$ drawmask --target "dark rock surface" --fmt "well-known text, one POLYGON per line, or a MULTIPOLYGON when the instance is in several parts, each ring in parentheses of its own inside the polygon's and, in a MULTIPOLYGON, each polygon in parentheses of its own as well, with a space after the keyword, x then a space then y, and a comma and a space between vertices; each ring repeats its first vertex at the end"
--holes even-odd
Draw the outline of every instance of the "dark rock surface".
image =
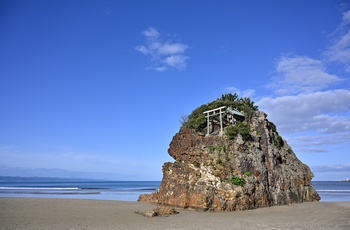
POLYGON ((139 197, 139 201, 199 210, 223 211, 244 210, 294 203, 308 202, 321 200, 319 196, 310 183, 313 175, 308 166, 302 163, 296 156, 291 148, 278 134, 274 125, 266 119, 266 114, 260 111, 255 111, 250 120, 250 139, 245 141, 239 133, 234 139, 228 139, 225 135, 221 136, 217 135, 205 136, 191 129, 183 128, 173 137, 168 150, 169 155, 175 159, 174 163, 164 163, 163 168, 163 178, 158 192, 150 194, 143 194, 139 197))

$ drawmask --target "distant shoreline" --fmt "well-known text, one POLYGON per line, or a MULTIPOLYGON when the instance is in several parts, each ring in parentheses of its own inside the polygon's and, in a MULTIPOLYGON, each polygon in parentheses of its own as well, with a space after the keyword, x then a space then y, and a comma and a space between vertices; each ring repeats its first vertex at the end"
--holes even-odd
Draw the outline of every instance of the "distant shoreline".
MULTIPOLYGON (((51 179, 53 178, 13 177, 0 177, 3 181, 0 180, 0 197, 27 198, 47 198, 80 199, 103 200, 136 201, 139 197, 139 195, 155 192, 159 187, 162 181, 124 181, 84 180, 60 178, 51 179)), ((345 202, 350 201, 350 183, 345 183, 338 181, 311 181, 313 187, 314 187, 321 197, 321 202, 345 202)))

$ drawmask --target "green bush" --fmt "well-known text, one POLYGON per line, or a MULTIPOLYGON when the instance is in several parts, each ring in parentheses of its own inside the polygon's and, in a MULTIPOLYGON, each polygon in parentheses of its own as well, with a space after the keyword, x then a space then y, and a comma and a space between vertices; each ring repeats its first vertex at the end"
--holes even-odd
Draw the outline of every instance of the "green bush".
POLYGON ((190 119, 185 123, 184 124, 186 127, 196 129, 194 130, 199 130, 205 128, 207 124, 206 118, 205 118, 204 114, 197 114, 199 115, 194 118, 190 119))
POLYGON ((230 139, 234 139, 237 135, 239 133, 238 128, 236 125, 229 125, 229 126, 225 128, 225 135, 230 139))
POLYGON ((208 146, 210 153, 213 153, 215 150, 216 149, 215 146, 208 146))
POLYGON ((281 137, 277 131, 277 129, 274 123, 273 123, 269 121, 268 124, 267 128, 273 132, 272 134, 273 136, 274 145, 279 149, 280 149, 284 146, 284 142, 282 137, 281 137))
POLYGON ((277 138, 275 135, 274 140, 274 145, 279 149, 280 149, 284 146, 284 142, 281 136, 279 135, 277 135, 277 138))
POLYGON ((231 126, 226 127, 225 132, 226 136, 230 139, 234 139, 239 133, 241 135, 244 141, 248 141, 252 139, 252 137, 250 133, 250 125, 245 122, 241 122, 234 125, 229 125, 231 126))
POLYGON ((240 178, 234 175, 232 175, 230 179, 230 182, 234 185, 240 186, 244 186, 245 182, 246 181, 242 178, 240 178))
POLYGON ((224 94, 219 98, 211 102, 202 105, 197 108, 187 117, 183 116, 180 121, 183 127, 194 129, 197 131, 201 131, 201 129, 205 128, 207 121, 203 113, 205 111, 214 109, 219 107, 224 106, 235 108, 239 111, 241 111, 245 114, 248 124, 253 113, 253 112, 258 110, 258 106, 254 105, 254 102, 249 99, 251 98, 238 98, 238 94, 232 94, 224 94))

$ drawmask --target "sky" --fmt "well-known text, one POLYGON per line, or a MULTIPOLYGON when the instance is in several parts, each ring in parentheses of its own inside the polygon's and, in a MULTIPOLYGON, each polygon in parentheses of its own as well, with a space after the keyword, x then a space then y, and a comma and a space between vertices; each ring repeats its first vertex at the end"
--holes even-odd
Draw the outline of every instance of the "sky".
POLYGON ((343 0, 272 0, 268 1, 252 0, 193 1, 189 0, 138 0, 122 1, 100 0, 76 1, 60 0, 1 0, 0 5, 0 176, 43 176, 101 178, 120 180, 162 180, 162 163, 174 160, 166 153, 172 138, 179 130, 181 116, 188 115, 197 107, 220 97, 224 93, 236 93, 242 97, 250 97, 277 127, 278 132, 288 143, 301 161, 309 166, 315 175, 314 180, 342 180, 350 176, 350 2, 343 0))

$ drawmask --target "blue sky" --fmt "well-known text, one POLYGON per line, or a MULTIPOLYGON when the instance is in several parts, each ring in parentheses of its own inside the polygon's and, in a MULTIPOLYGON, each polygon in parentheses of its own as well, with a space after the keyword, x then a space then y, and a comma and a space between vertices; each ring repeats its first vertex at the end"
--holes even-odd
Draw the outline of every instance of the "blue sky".
POLYGON ((290 144, 300 160, 310 166, 315 175, 314 180, 340 180, 350 176, 350 4, 344 0, 323 0, 219 1, 102 1, 66 1, 16 0, 0 1, 0 175, 70 176, 75 175, 123 180, 162 180, 162 163, 174 160, 168 156, 167 150, 172 137, 180 128, 180 116, 190 114, 193 109, 219 97, 224 93, 237 93, 242 97, 250 96, 276 125, 279 132, 290 144))

